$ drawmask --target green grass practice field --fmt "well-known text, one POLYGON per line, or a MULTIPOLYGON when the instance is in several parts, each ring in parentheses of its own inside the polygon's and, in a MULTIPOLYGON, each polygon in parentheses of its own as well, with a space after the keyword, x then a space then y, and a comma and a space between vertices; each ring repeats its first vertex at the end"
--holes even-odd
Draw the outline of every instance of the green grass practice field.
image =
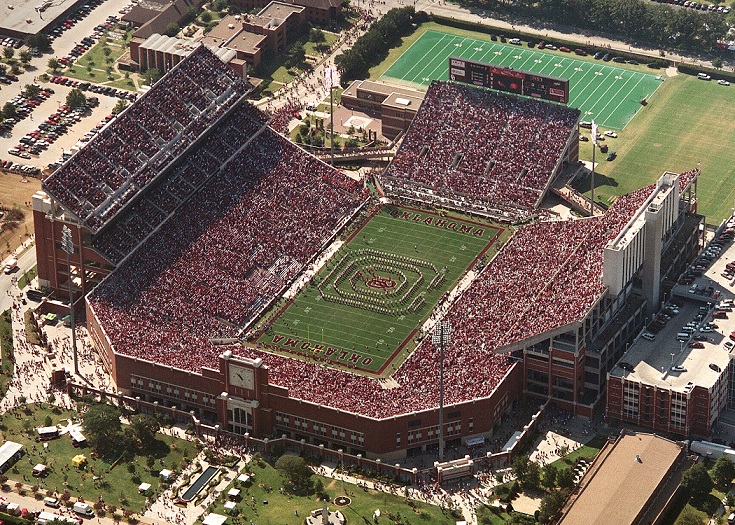
POLYGON ((569 79, 570 83, 569 105, 581 109, 583 120, 595 120, 603 126, 622 130, 641 107, 641 99, 649 99, 662 83, 657 76, 611 65, 612 63, 594 62, 522 47, 498 43, 486 39, 455 35, 433 30, 424 32, 390 67, 381 77, 409 85, 428 86, 433 79, 448 79, 448 57, 453 56, 569 79))
MULTIPOLYGON (((596 200, 600 196, 604 202, 611 203, 613 198, 652 183, 665 171, 680 172, 699 167, 702 173, 697 186, 698 209, 710 224, 718 224, 730 214, 735 202, 735 151, 732 146, 732 138, 735 134, 735 106, 732 102, 735 92, 735 86, 721 86, 714 82, 706 82, 681 74, 667 80, 656 95, 654 100, 617 139, 606 139, 610 149, 617 151, 617 159, 607 163, 603 155, 597 154, 596 200)), ((580 145, 580 158, 591 161, 591 144, 587 142, 580 145)), ((588 178, 576 184, 579 190, 589 195, 590 183, 588 178)))
POLYGON ((368 219, 331 258, 309 285, 284 307, 256 342, 278 352, 286 352, 350 367, 371 374, 379 374, 388 369, 395 358, 413 350, 415 334, 442 297, 500 236, 503 229, 465 218, 405 207, 385 206, 368 219))

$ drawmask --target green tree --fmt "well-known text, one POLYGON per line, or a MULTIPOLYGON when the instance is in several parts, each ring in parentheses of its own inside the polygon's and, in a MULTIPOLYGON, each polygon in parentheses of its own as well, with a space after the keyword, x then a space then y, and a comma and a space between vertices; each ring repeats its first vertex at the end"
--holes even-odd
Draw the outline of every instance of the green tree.
POLYGON ((179 33, 180 29, 179 25, 173 22, 170 22, 166 27, 164 31, 164 34, 170 37, 174 37, 179 33))
POLYGON ((539 488, 541 483, 541 469, 540 465, 536 462, 531 461, 528 465, 526 471, 523 482, 523 487, 527 489, 535 490, 539 488))
POLYGON ((35 84, 25 84, 23 91, 24 96, 29 99, 33 99, 37 97, 41 90, 39 86, 35 84))
POLYGON ((721 487, 728 488, 730 484, 735 478, 735 465, 727 456, 723 456, 717 459, 712 468, 710 474, 714 483, 721 487))
POLYGON ((204 10, 199 17, 202 22, 206 24, 207 24, 212 21, 212 14, 210 11, 204 10))
POLYGON ((145 71, 144 76, 147 84, 152 86, 156 82, 162 77, 161 71, 155 68, 151 68, 145 71))
POLYGON ((522 454, 517 456, 513 459, 512 466, 512 471, 517 480, 522 484, 524 483, 526 475, 530 462, 529 458, 522 454))
POLYGON ((118 115, 120 113, 128 107, 128 101, 123 99, 119 99, 116 104, 112 110, 112 114, 114 115, 118 115))
POLYGON ((58 72, 60 68, 61 70, 61 65, 57 59, 53 58, 49 58, 48 61, 48 68, 52 71, 50 72, 55 73, 58 72))
POLYGON ((556 480, 558 485, 562 488, 567 488, 571 487, 574 483, 574 475, 571 469, 562 469, 557 472, 556 480))
POLYGON ((25 40, 26 45, 30 48, 34 48, 42 52, 50 49, 50 44, 51 42, 47 35, 41 33, 36 34, 28 36, 25 40))
POLYGON ((309 41, 315 43, 321 43, 326 41, 326 37, 324 33, 321 29, 317 28, 311 28, 309 36, 309 41))
POLYGON ((557 468, 552 464, 548 464, 543 467, 543 471, 542 482, 544 487, 550 490, 556 486, 557 478, 557 468))
POLYGON ((25 64, 29 63, 32 59, 32 55, 30 51, 26 49, 20 51, 19 56, 20 60, 25 64))
POLYGON ((713 487, 713 483, 704 463, 699 463, 686 470, 682 476, 681 485, 693 498, 698 499, 703 497, 710 493, 713 487))
POLYGON ((120 421, 120 411, 115 407, 105 404, 100 404, 91 406, 84 416, 82 427, 87 438, 92 448, 102 455, 106 455, 115 449, 121 438, 122 434, 122 425, 120 421))
POLYGON ((289 455, 283 455, 275 462, 275 467, 286 480, 289 483, 294 486, 305 487, 308 483, 311 476, 312 472, 302 457, 289 455))
POLYGON ((721 69, 723 65, 723 61, 721 57, 717 56, 712 59, 712 66, 717 69, 721 69))
POLYGON ((13 58, 15 53, 15 52, 14 48, 10 47, 5 47, 3 50, 3 54, 6 59, 9 60, 13 58))
POLYGON ((9 102, 6 102, 2 108, 2 115, 3 119, 6 119, 11 118, 15 116, 17 111, 16 106, 9 102))
POLYGON ((552 521, 554 517, 558 514, 567 498, 567 493, 564 491, 557 491, 555 490, 543 496, 540 503, 539 510, 539 523, 548 523, 552 521))
POLYGON ((691 508, 685 507, 675 522, 675 525, 702 525, 705 523, 700 516, 691 508))
POLYGON ((135 414, 130 421, 130 426, 125 430, 129 430, 129 434, 134 438, 137 447, 143 450, 149 449, 155 441, 157 433, 160 428, 159 422, 154 418, 144 414, 135 414))
POLYGON ((290 48, 286 55, 284 64, 288 69, 298 66, 304 62, 306 54, 305 49, 303 43, 297 42, 290 48))
POLYGON ((86 103, 86 97, 82 91, 82 90, 78 88, 74 88, 67 94, 66 101, 66 105, 73 109, 82 106, 86 103))
POLYGON ((49 427, 53 425, 53 423, 51 417, 47 415, 44 420, 44 425, 45 427, 49 427))

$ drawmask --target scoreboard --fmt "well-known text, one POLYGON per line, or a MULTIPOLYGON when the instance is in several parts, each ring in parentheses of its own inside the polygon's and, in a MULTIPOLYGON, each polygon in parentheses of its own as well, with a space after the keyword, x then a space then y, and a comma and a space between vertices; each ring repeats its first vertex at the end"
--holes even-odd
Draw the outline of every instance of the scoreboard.
POLYGON ((565 79, 497 66, 491 64, 473 61, 457 57, 449 57, 449 76, 451 80, 485 87, 540 99, 566 104, 569 97, 569 80, 565 79))

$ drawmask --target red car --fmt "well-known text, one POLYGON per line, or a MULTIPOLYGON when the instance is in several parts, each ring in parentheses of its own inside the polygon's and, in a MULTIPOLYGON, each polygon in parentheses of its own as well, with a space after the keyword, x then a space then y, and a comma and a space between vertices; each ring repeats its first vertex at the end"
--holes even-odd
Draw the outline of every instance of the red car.
POLYGON ((704 348, 704 344, 701 342, 697 341, 693 341, 689 343, 689 346, 692 348, 704 348))
POLYGON ((731 340, 735 341, 735 332, 732 332, 729 337, 731 340))

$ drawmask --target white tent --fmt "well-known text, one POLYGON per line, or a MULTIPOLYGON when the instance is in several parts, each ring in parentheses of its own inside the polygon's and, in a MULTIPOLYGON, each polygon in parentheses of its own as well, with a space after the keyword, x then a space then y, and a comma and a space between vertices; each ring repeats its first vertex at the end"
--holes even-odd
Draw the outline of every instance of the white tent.
POLYGON ((227 521, 227 517, 219 514, 213 513, 209 513, 203 521, 203 525, 222 525, 227 521))

